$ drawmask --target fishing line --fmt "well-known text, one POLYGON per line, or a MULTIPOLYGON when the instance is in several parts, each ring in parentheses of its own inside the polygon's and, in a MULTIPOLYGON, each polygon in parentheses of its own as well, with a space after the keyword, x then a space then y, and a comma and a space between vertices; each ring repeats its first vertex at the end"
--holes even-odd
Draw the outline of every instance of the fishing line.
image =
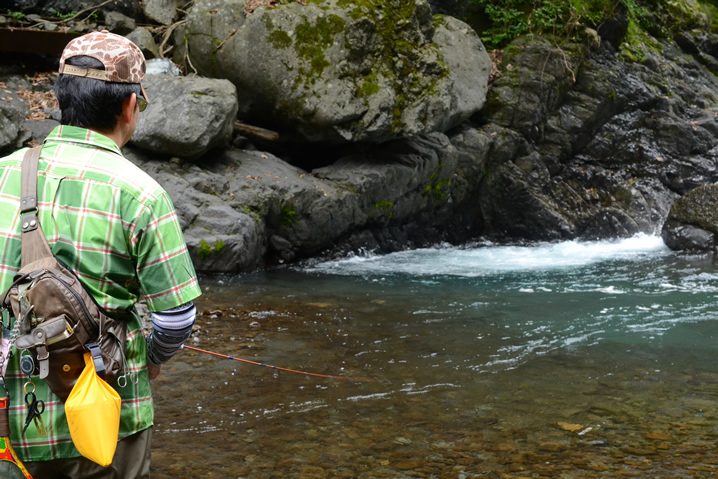
POLYGON ((337 376, 314 373, 280 367, 272 365, 235 357, 230 355, 226 355, 189 346, 183 344, 179 349, 186 349, 211 355, 219 357, 238 361, 258 366, 265 367, 276 370, 300 374, 307 376, 319 377, 337 380, 345 380, 355 382, 368 382, 373 381, 373 379, 360 377, 359 378, 344 376, 337 376))

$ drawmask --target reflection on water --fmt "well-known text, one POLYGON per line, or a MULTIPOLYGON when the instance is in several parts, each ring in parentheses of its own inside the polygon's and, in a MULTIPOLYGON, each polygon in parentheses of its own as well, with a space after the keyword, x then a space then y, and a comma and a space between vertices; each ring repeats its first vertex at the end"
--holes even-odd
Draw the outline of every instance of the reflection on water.
POLYGON ((167 365, 154 387, 157 405, 156 432, 153 448, 153 477, 301 478, 642 477, 712 477, 718 470, 715 442, 718 423, 715 302, 717 278, 708 258, 672 255, 652 237, 617 243, 566 243, 525 248, 434 249, 379 258, 367 257, 232 278, 204 278, 198 332, 189 345, 288 368, 373 379, 369 382, 332 381, 277 371, 183 350, 167 365))

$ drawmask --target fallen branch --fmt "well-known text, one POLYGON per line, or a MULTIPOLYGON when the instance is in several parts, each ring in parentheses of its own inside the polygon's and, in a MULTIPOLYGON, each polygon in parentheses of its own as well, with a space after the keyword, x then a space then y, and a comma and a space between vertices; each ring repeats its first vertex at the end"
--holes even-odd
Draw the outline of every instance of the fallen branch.
POLYGON ((79 11, 72 16, 55 22, 49 22, 59 24, 65 23, 76 18, 84 13, 91 11, 95 11, 100 8, 108 4, 115 2, 115 0, 108 0, 98 5, 92 6, 83 10, 79 11))
POLYGON ((164 53, 165 55, 165 47, 170 38, 172 33, 177 27, 186 23, 186 20, 182 20, 177 22, 169 26, 165 32, 163 33, 163 37, 161 42, 158 48, 160 53, 160 58, 165 58, 164 53))
POLYGON ((235 131, 249 137, 252 137, 268 141, 276 141, 280 138, 279 133, 259 127, 254 126, 250 125, 237 121, 234 126, 235 131))

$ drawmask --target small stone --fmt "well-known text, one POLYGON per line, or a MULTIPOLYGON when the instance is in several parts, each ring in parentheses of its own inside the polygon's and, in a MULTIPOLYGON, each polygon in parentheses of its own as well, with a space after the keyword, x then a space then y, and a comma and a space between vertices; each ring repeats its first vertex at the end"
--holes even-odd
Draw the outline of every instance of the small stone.
POLYGON ((583 429, 584 426, 578 424, 574 424, 560 421, 556 424, 562 429, 571 432, 576 432, 582 429, 583 429))
POLYGON ((426 463, 422 459, 416 458, 407 461, 403 461, 395 464, 394 466, 396 469, 405 471, 410 470, 414 470, 423 466, 426 463))
POLYGON ((551 452, 557 452, 563 450, 564 448, 562 445, 556 442, 544 442, 540 444, 539 443, 538 449, 542 451, 551 452))
POLYGON ((657 452, 653 449, 642 448, 635 446, 628 446, 621 449, 626 453, 639 456, 653 455, 657 452))

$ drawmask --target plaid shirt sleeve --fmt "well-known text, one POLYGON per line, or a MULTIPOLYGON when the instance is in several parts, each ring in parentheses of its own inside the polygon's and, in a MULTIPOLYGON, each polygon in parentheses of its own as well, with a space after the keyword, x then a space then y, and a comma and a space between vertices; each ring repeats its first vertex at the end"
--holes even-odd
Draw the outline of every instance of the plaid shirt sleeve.
POLYGON ((201 294, 196 276, 172 202, 167 193, 163 191, 144 208, 138 221, 131 242, 137 262, 137 274, 149 311, 160 311, 173 308, 192 300, 201 294))

